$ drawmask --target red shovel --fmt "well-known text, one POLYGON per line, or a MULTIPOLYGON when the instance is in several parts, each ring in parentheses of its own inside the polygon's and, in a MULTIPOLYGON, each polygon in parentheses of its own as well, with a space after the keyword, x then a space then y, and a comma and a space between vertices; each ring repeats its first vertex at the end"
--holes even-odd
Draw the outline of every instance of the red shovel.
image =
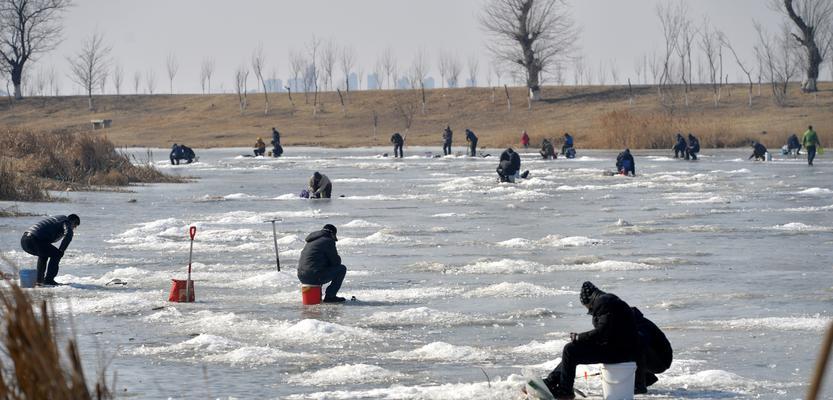
POLYGON ((188 272, 186 284, 186 302, 192 301, 190 296, 193 284, 191 278, 191 267, 192 261, 193 245, 194 239, 196 232, 196 226, 191 226, 189 231, 190 239, 189 259, 188 268, 188 272))

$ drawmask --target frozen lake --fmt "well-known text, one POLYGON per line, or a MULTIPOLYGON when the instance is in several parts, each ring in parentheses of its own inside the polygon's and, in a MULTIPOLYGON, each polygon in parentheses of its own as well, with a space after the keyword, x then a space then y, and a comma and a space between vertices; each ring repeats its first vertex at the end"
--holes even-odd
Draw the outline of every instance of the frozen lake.
MULTIPOLYGON (((824 156, 810 169, 804 160, 746 161, 749 150, 705 151, 699 162, 668 159, 668 152, 635 151, 638 177, 602 176, 612 168, 616 152, 580 151, 578 160, 543 161, 531 150, 523 155, 523 169, 531 169, 531 178, 514 185, 496 183, 497 149, 490 158, 424 157, 425 148, 407 147, 404 161, 378 157, 391 148, 334 150, 290 147, 281 159, 244 158, 250 149, 198 150, 199 163, 170 167, 166 150, 155 150, 156 164, 165 172, 197 177, 192 183, 134 186, 131 193, 66 193, 69 203, 23 204, 21 209, 47 214, 79 213, 82 221, 56 280, 73 285, 33 291, 37 297, 52 297, 55 310, 68 325, 70 313, 91 378, 102 352, 113 359, 108 370, 118 372, 117 394, 135 398, 431 399, 516 399, 524 375, 544 375, 554 367, 570 332, 591 329, 591 321, 578 301, 578 290, 585 279, 621 297, 663 328, 675 349, 675 363, 651 389, 651 398, 696 399, 799 399, 804 395, 833 302, 831 270, 833 255, 833 164, 824 156), (341 293, 363 301, 351 304, 302 307, 295 268, 305 235, 328 223, 338 226, 338 248, 349 272, 341 293), (197 303, 167 303, 171 278, 185 279, 189 224, 198 226, 193 264, 197 303), (334 182, 333 200, 308 201, 297 196, 315 169, 328 175, 334 182), (283 218, 277 228, 283 271, 276 272, 270 218, 283 218), (105 286, 115 278, 128 282, 126 286, 105 286)), ((0 218, 0 250, 24 264, 34 266, 34 259, 19 250, 20 234, 39 218, 0 218)), ((599 377, 576 385, 600 394, 599 377)), ((145 150, 132 150, 140 160, 146 158, 145 150)))

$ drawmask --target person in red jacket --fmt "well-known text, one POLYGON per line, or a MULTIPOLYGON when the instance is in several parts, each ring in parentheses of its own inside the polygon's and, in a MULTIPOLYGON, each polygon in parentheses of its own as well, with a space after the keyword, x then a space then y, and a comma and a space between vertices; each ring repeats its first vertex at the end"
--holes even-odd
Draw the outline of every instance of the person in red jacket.
POLYGON ((522 134, 521 141, 521 143, 525 149, 528 148, 530 140, 530 139, 526 131, 524 130, 522 134))

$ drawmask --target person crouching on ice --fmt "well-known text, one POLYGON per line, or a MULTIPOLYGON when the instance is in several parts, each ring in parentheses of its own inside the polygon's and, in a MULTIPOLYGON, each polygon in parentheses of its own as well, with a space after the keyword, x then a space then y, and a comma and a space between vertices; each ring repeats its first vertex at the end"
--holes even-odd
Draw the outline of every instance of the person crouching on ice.
POLYGON ((332 188, 332 184, 330 180, 327 176, 316 171, 310 179, 309 178, 308 189, 310 198, 331 198, 332 188))
POLYGON ((327 224, 319 231, 310 233, 305 239, 306 243, 301 253, 298 264, 297 274, 301 284, 314 285, 323 285, 330 282, 325 292, 323 303, 335 303, 344 302, 345 298, 337 296, 346 274, 347 270, 343 264, 336 248, 337 228, 331 224, 327 224))
POLYGON ((570 333, 571 342, 563 347, 561 363, 543 380, 556 399, 575 399, 573 388, 577 364, 619 363, 637 361, 639 353, 639 340, 633 312, 628 304, 612 294, 603 292, 588 281, 583 283, 580 294, 580 301, 587 309, 592 318, 594 329, 581 333, 570 333))

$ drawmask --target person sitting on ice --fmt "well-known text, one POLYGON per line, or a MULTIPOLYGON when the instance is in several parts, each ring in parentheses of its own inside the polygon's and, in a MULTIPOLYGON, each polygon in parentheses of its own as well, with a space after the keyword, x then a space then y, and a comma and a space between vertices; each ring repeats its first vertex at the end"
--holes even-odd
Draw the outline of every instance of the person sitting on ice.
POLYGON ((616 163, 617 171, 622 175, 628 175, 635 176, 635 162, 633 157, 631 154, 629 149, 625 149, 624 151, 620 153, 617 157, 616 163))
POLYGON ((787 146, 788 154, 795 156, 799 155, 802 145, 798 138, 796 134, 792 134, 787 141, 787 146))
POLYGON ((681 133, 677 133, 675 138, 676 142, 672 148, 674 151, 674 158, 681 158, 685 155, 687 144, 684 138, 681 133))
POLYGON ((686 152, 685 159, 687 160, 691 159, 692 160, 697 160, 697 154, 700 150, 700 146, 699 141, 693 134, 689 133, 688 138, 688 145, 686 148, 686 152))
POLYGON ((639 355, 637 359, 637 368, 635 374, 635 379, 634 394, 643 394, 647 393, 647 387, 652 385, 658 381, 656 375, 665 371, 669 368, 673 360, 673 351, 670 343, 662 330, 651 321, 644 316, 638 308, 632 307, 634 320, 639 338, 639 355))
POLYGON ((753 152, 748 159, 752 159, 753 158, 757 161, 766 161, 766 157, 767 149, 764 145, 756 141, 752 141, 751 146, 753 148, 753 152))
MULTIPOLYGON (((564 143, 562 146, 561 150, 561 154, 567 156, 569 152, 569 150, 573 148, 574 146, 574 142, 573 138, 570 134, 565 132, 564 135, 564 143)), ((570 158, 572 157, 567 157, 570 158)))
POLYGON ((266 145, 264 141, 263 141, 261 137, 258 137, 256 142, 254 146, 254 155, 257 156, 263 156, 265 153, 266 149, 266 145))
POLYGON ((573 388, 576 367, 581 364, 620 363, 638 361, 639 340, 633 312, 628 304, 613 294, 603 292, 588 281, 581 284, 580 301, 592 316, 593 329, 582 333, 570 333, 570 342, 563 347, 561 362, 544 380, 547 387, 556 399, 575 399, 573 388))
POLYGON ((302 284, 311 285, 322 285, 330 283, 325 292, 323 302, 328 303, 344 302, 345 298, 337 296, 346 274, 347 269, 343 264, 336 247, 337 237, 337 228, 333 225, 327 224, 319 231, 310 233, 305 239, 306 243, 300 255, 298 263, 297 276, 302 284))
POLYGON ((520 155, 511 148, 507 148, 500 156, 499 165, 496 170, 499 176, 500 182, 514 182, 518 175, 521 165, 520 155))
POLYGON ((542 143, 542 147, 539 153, 540 153, 545 160, 550 159, 557 159, 557 155, 554 150, 554 147, 549 139, 543 139, 542 143))
POLYGON ((331 182, 327 176, 316 171, 310 179, 308 185, 309 189, 308 190, 310 198, 331 198, 332 186, 331 182))

